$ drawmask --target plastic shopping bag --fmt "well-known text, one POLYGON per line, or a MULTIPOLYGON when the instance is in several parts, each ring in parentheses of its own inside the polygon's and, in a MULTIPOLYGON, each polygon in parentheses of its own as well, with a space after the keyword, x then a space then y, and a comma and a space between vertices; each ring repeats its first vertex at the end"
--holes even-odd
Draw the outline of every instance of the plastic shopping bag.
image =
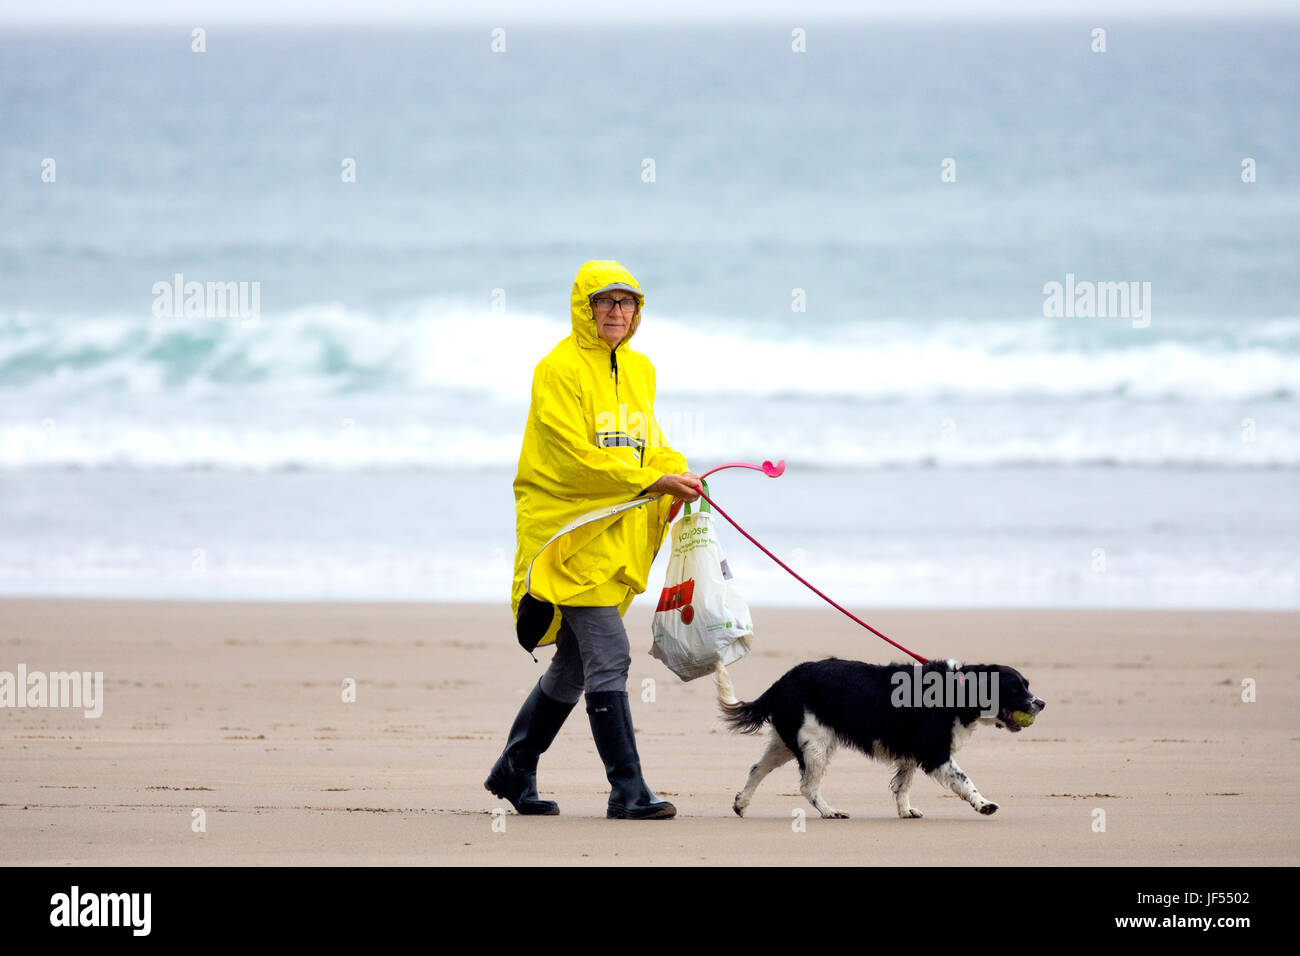
POLYGON ((693 515, 687 503, 683 514, 672 527, 672 549, 664 587, 652 621, 653 639, 652 653, 685 682, 712 673, 717 663, 729 664, 748 654, 752 639, 752 623, 749 609, 735 586, 717 537, 709 502, 701 500, 700 510, 693 515))

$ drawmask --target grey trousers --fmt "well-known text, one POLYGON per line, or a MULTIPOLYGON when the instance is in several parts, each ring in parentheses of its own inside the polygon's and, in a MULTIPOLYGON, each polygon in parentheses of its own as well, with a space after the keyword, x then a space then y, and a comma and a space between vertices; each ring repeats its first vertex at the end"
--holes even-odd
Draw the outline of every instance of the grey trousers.
POLYGON ((581 607, 560 605, 562 621, 556 640, 556 652, 549 666, 541 678, 541 690, 552 698, 567 703, 576 703, 583 694, 611 691, 625 691, 631 662, 629 639, 617 607, 581 607))

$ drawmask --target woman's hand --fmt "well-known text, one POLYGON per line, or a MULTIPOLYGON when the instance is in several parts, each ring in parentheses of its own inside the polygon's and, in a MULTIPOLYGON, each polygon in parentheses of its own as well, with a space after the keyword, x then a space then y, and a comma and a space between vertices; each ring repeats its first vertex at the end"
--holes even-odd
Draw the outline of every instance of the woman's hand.
POLYGON ((647 493, 656 495, 669 494, 684 501, 693 502, 698 500, 703 489, 698 476, 688 471, 680 474, 666 474, 647 489, 647 493))

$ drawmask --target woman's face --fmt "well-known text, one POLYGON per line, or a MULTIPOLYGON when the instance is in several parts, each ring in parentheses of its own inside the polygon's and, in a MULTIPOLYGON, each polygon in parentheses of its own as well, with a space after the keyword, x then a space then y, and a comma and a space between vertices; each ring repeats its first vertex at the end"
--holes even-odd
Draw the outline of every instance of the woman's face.
POLYGON ((612 347, 624 338, 630 328, 637 304, 637 297, 624 290, 618 289, 599 293, 592 300, 593 312, 599 336, 612 347), (618 304, 609 308, 610 300, 618 304))

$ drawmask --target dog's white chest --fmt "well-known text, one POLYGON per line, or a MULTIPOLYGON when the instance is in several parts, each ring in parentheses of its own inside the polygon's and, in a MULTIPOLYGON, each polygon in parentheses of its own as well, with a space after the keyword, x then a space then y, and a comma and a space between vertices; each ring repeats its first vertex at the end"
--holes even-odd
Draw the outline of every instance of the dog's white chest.
POLYGON ((976 726, 975 722, 965 725, 961 722, 959 718, 954 718, 952 734, 951 751, 955 752, 961 748, 971 736, 976 726))

